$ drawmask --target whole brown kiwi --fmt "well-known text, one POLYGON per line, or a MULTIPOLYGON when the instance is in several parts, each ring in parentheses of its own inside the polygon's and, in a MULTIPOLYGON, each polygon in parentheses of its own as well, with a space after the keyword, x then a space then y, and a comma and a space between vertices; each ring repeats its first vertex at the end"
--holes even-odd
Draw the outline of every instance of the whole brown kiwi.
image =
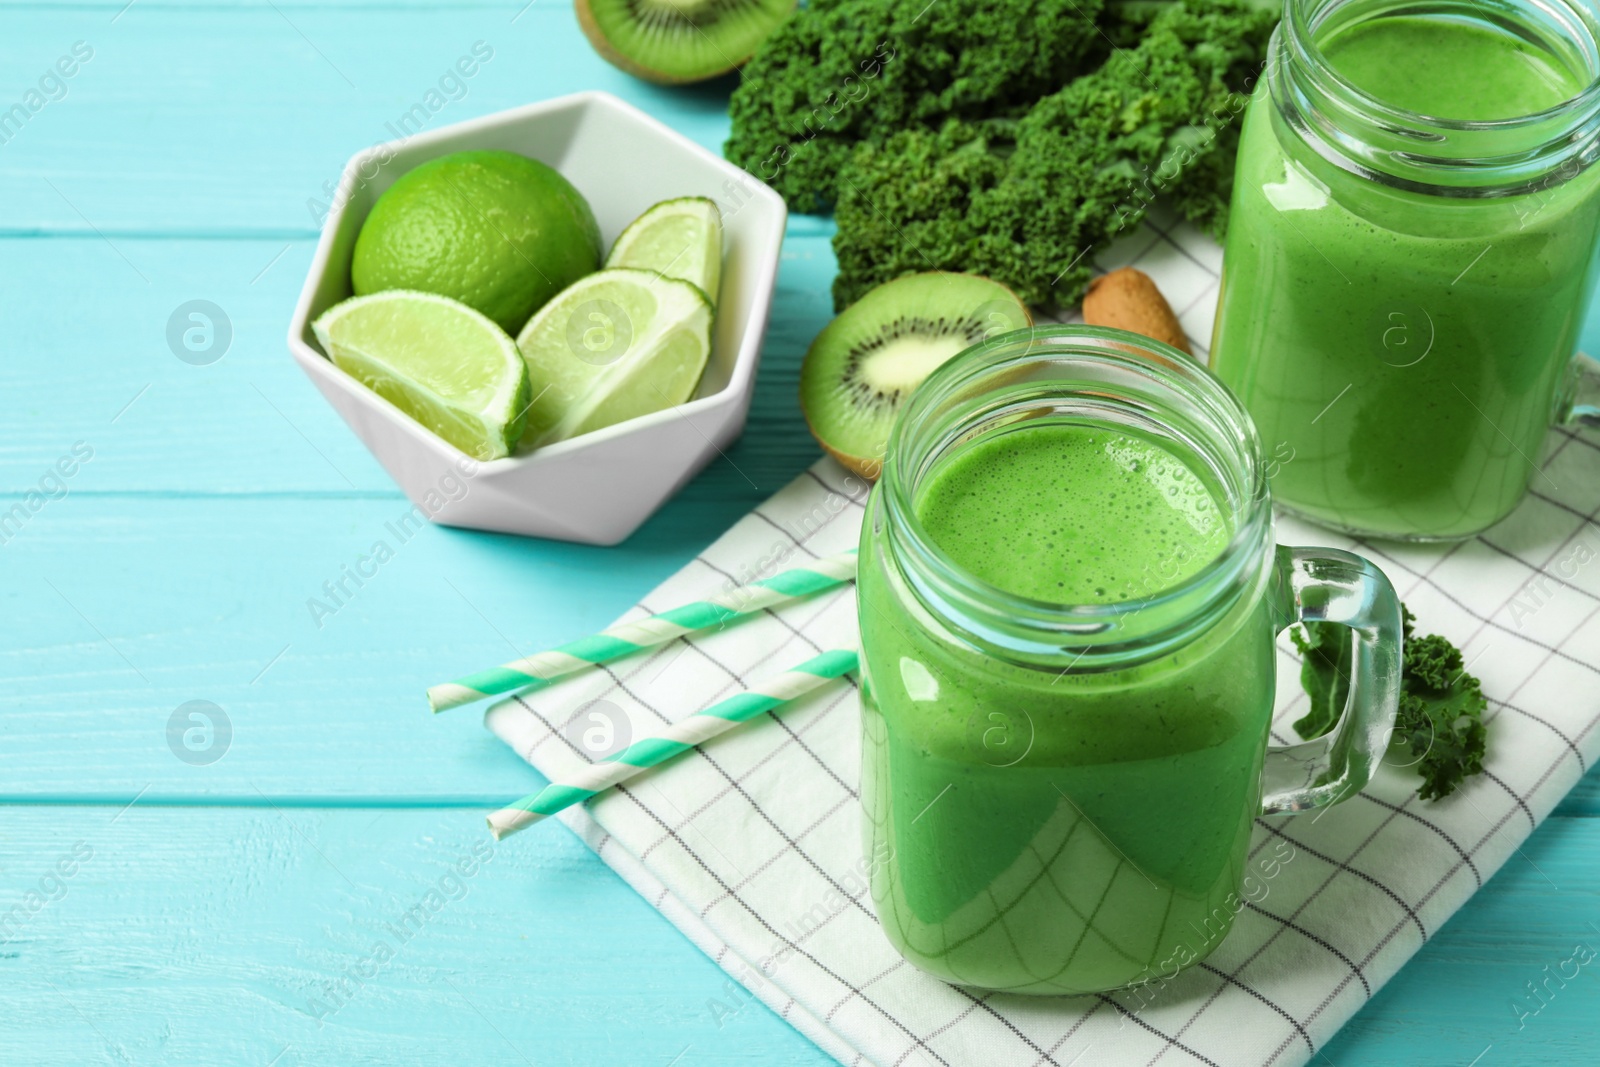
POLYGON ((1090 325, 1119 328, 1163 342, 1192 356, 1187 338, 1170 306, 1152 279, 1137 269, 1124 267, 1097 278, 1091 283, 1084 298, 1082 308, 1085 322, 1090 325))

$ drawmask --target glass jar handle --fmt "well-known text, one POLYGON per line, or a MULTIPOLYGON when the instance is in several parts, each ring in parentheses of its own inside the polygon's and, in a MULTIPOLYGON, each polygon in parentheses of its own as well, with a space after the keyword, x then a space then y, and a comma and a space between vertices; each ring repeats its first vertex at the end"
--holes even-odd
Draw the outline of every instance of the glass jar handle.
POLYGON ((1350 627, 1352 675, 1339 687, 1347 693, 1342 714, 1332 731, 1311 741, 1268 749, 1263 770, 1262 814, 1294 813, 1334 804, 1362 789, 1388 745, 1398 706, 1403 635, 1399 600, 1386 576, 1370 562, 1352 553, 1326 548, 1277 547, 1274 582, 1282 613, 1280 630, 1296 622, 1333 622, 1350 627))
POLYGON ((1569 365, 1567 378, 1558 403, 1555 423, 1560 426, 1581 425, 1600 430, 1600 362, 1581 352, 1575 354, 1569 365))

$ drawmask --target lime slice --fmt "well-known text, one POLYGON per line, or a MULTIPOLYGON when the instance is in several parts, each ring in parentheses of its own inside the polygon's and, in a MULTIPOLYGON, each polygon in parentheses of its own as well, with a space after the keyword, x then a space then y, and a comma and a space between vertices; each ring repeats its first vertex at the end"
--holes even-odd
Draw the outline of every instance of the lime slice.
POLYGON ((699 287, 716 304, 720 282, 722 251, 722 227, 719 209, 713 200, 699 197, 688 197, 661 202, 651 207, 624 230, 615 243, 604 265, 608 268, 631 268, 651 270, 669 277, 683 279, 699 287))
POLYGON ((683 403, 693 394, 709 357, 713 311, 709 298, 694 284, 645 270, 607 269, 590 275, 563 291, 532 318, 516 341, 527 363, 533 389, 525 437, 534 446, 549 444, 683 403))
POLYGON ((450 298, 422 292, 392 290, 346 300, 330 309, 313 323, 314 333, 335 364, 452 445, 482 460, 507 456, 522 434, 530 393, 527 367, 510 337, 484 315, 450 298))

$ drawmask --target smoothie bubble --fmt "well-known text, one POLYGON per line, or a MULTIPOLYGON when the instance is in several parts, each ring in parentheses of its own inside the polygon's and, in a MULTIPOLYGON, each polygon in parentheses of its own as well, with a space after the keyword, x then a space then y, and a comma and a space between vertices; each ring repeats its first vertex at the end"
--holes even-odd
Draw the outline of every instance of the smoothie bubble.
POLYGON ((929 538, 960 567, 1008 593, 1059 604, 1115 603, 1153 594, 1193 575, 1221 553, 1230 536, 1206 485, 1184 462, 1156 442, 1126 433, 1071 424, 1031 422, 976 442, 940 463, 916 502, 916 509, 929 538))

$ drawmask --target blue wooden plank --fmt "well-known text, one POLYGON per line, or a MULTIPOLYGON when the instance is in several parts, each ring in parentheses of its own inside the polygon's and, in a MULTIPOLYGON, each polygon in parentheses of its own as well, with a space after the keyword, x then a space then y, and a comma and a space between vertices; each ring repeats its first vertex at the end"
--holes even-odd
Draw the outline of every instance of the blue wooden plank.
POLYGON ((117 808, 11 809, 0 832, 0 980, 5 987, 0 1063, 71 1067, 100 1063, 269 1065, 438 1063, 543 1065, 652 1064, 747 1063, 754 1048, 773 1067, 819 1067, 830 1060, 770 1011, 730 992, 725 974, 559 826, 518 848, 491 849, 480 818, 460 812, 273 809, 154 810, 140 805, 119 815, 117 808))
POLYGON ((75 41, 84 41, 95 53, 66 84, 65 96, 42 107, 0 150, 0 201, 7 204, 2 232, 269 234, 274 237, 311 236, 319 229, 307 201, 326 198, 325 183, 336 182, 346 160, 361 147, 396 137, 392 129, 479 40, 494 54, 427 122, 427 129, 565 93, 601 88, 632 102, 714 151, 725 137, 727 80, 711 88, 665 89, 633 79, 600 60, 579 34, 570 5, 519 4, 458 10, 452 6, 384 10, 313 7, 293 11, 267 4, 226 9, 163 7, 141 0, 113 23, 116 7, 28 8, 7 13, 8 34, 0 44, 0 68, 9 72, 0 100, 18 100, 75 41))
POLYGON ((0 645, 13 713, 0 720, 0 790, 12 797, 87 792, 126 797, 147 787, 160 795, 251 796, 250 781, 274 796, 492 797, 522 793, 531 775, 483 731, 474 708, 432 717, 422 696, 426 685, 600 628, 701 547, 707 532, 734 517, 713 504, 676 503, 628 545, 611 551, 428 527, 403 542, 387 527, 409 507, 402 499, 296 499, 252 496, 233 500, 72 497, 46 508, 8 546, 0 645), (219 703, 233 724, 231 747, 220 761, 201 769, 183 764, 169 751, 165 724, 177 705, 197 698, 219 703), (380 539, 395 555, 359 588, 343 576, 380 539), (331 615, 307 607, 312 597, 334 610, 331 615))

